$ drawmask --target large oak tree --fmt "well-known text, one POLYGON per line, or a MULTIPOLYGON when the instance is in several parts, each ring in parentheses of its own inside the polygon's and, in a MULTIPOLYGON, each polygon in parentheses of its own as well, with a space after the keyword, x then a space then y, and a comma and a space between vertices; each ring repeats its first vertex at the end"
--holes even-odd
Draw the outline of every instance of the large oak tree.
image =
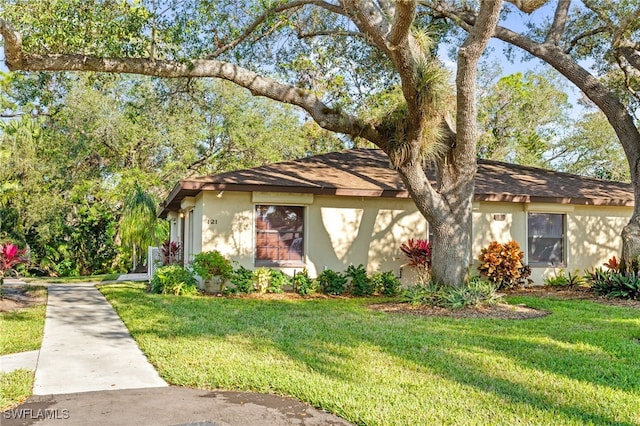
MULTIPOLYGON (((37 71, 91 71, 140 74, 171 78, 223 78, 249 90, 254 94, 301 107, 324 129, 369 141, 386 152, 419 209, 432 226, 434 236, 433 279, 442 284, 458 286, 465 282, 470 252, 471 206, 476 168, 476 88, 477 64, 495 30, 503 4, 501 0, 482 0, 472 9, 473 21, 465 26, 468 34, 458 51, 455 95, 455 124, 449 117, 446 87, 447 76, 433 54, 433 47, 422 28, 429 24, 418 12, 418 1, 358 0, 303 0, 260 2, 207 2, 203 1, 163 2, 167 9, 159 10, 155 1, 141 8, 125 2, 68 2, 27 2, 12 10, 0 22, 7 66, 12 70, 37 71), (428 161, 436 166, 436 181, 430 181, 424 171, 428 161), (25 13, 38 17, 25 19, 25 13)), ((522 10, 534 9, 541 2, 534 0, 512 0, 522 10)))
MULTIPOLYGON (((532 9, 522 8, 526 12, 544 5, 551 8, 550 19, 529 25, 523 32, 511 29, 505 21, 497 26, 493 36, 550 65, 575 85, 601 110, 614 130, 623 148, 629 165, 631 180, 634 188, 635 204, 632 216, 622 232, 622 266, 627 271, 640 266, 640 135, 637 112, 640 102, 640 4, 639 0, 605 1, 539 0, 532 9)), ((480 17, 465 1, 432 0, 420 0, 421 5, 430 10, 430 16, 444 18, 468 32, 473 30, 480 17)))

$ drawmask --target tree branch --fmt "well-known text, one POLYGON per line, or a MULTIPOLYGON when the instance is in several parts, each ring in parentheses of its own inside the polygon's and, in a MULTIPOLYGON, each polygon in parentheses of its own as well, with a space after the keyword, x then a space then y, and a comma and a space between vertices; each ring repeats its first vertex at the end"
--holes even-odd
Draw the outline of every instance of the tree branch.
POLYGON ((565 48, 564 51, 567 54, 571 53, 571 52, 578 44, 582 39, 599 34, 605 33, 608 31, 607 27, 599 27, 594 29, 580 34, 572 39, 565 48))
POLYGON ((357 37, 366 38, 364 34, 360 32, 354 31, 334 30, 330 30, 316 31, 308 33, 304 33, 299 29, 297 29, 297 36, 301 39, 314 37, 319 36, 332 36, 357 37))
POLYGON ((170 78, 184 77, 189 78, 208 77, 225 79, 249 90, 256 96, 262 96, 300 107, 309 113, 320 126, 328 130, 364 138, 383 148, 387 145, 375 128, 355 117, 331 108, 310 92, 268 78, 236 65, 220 61, 203 59, 185 63, 175 61, 140 58, 99 58, 94 56, 80 55, 26 55, 14 44, 16 40, 20 40, 19 33, 7 31, 3 21, 0 21, 0 28, 5 39, 5 52, 9 70, 40 71, 87 71, 136 74, 170 78))
POLYGON ((387 41, 391 50, 395 49, 406 42, 413 21, 415 16, 416 6, 416 2, 413 0, 398 0, 395 7, 395 12, 391 29, 387 37, 387 41))
POLYGON ((302 7, 306 5, 314 5, 337 14, 344 15, 344 11, 339 7, 320 0, 297 0, 283 4, 268 10, 257 18, 245 29, 241 35, 232 41, 220 47, 214 52, 206 57, 208 59, 212 59, 216 58, 225 52, 233 48, 248 38, 269 16, 289 10, 302 7))
POLYGON ((10 24, 4 20, 0 18, 0 35, 2 35, 5 41, 4 45, 5 57, 5 61, 8 67, 9 68, 14 67, 19 68, 23 60, 22 45, 22 38, 20 34, 12 28, 10 24))
POLYGON ((640 71, 640 53, 636 50, 630 47, 621 47, 617 49, 621 54, 627 61, 632 66, 637 70, 640 71))
POLYGON ((571 2, 571 0, 559 0, 554 17, 554 19, 550 29, 546 36, 545 43, 549 44, 558 45, 559 43, 565 28, 567 20, 568 12, 571 2))
POLYGON ((477 78, 477 64, 489 40, 493 36, 499 17, 499 13, 502 6, 502 0, 486 0, 481 2, 481 6, 476 20, 467 38, 458 52, 458 72, 456 78, 457 94, 456 145, 455 149, 465 153, 459 158, 463 158, 466 166, 475 161, 475 143, 470 145, 464 141, 475 141, 477 136, 476 122, 477 118, 476 94, 477 78))

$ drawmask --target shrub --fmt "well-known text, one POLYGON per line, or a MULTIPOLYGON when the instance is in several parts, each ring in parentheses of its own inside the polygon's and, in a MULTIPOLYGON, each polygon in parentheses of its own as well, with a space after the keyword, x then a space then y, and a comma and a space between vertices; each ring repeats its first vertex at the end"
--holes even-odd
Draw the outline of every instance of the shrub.
POLYGON ((479 257, 480 263, 478 270, 486 279, 495 284, 498 289, 507 288, 512 288, 527 283, 531 270, 527 265, 523 265, 524 254, 521 250, 517 242, 513 241, 503 244, 494 241, 490 243, 488 247, 482 249, 479 257))
POLYGON ((292 279, 293 290, 297 293, 303 296, 309 295, 314 293, 317 288, 317 281, 309 277, 307 269, 306 268, 299 272, 295 273, 292 279))
POLYGON ((214 277, 218 277, 223 280, 227 280, 231 277, 233 270, 231 262, 223 256, 218 250, 214 251, 210 251, 198 253, 194 256, 193 265, 194 270, 202 279, 207 280, 214 277))
POLYGON ((241 265, 238 269, 234 270, 231 276, 230 281, 234 286, 234 288, 229 290, 229 292, 234 293, 241 293, 246 294, 250 293, 254 291, 253 275, 253 271, 250 270, 242 266, 241 265))
POLYGON ((161 267, 156 270, 150 282, 151 287, 151 292, 163 294, 186 295, 191 295, 198 294, 198 290, 196 286, 196 280, 192 272, 179 265, 174 264, 161 267))
POLYGON ((263 267, 253 270, 252 281, 254 289, 260 294, 266 293, 269 287, 271 278, 271 270, 268 268, 263 267))
POLYGON ((627 299, 640 300, 640 273, 633 272, 628 274, 625 274, 611 270, 605 270, 599 268, 587 275, 587 279, 591 284, 592 288, 597 294, 615 298, 622 298, 627 299))
POLYGON ((351 280, 351 290, 354 295, 359 296, 369 296, 373 294, 374 290, 374 286, 372 280, 368 276, 365 267, 361 264, 357 266, 350 265, 346 270, 346 274, 351 280))
POLYGON ((291 278, 285 274, 281 271, 273 269, 270 269, 270 279, 269 286, 267 291, 271 293, 283 293, 283 287, 287 285, 291 285, 291 278))
POLYGON ((399 294, 401 284, 399 280, 391 270, 386 272, 380 272, 376 273, 371 276, 371 280, 373 287, 375 291, 386 296, 395 296, 399 294))
POLYGON ((317 280, 323 293, 331 295, 338 295, 342 294, 345 290, 347 281, 347 277, 343 273, 336 272, 330 269, 326 269, 318 276, 317 280))

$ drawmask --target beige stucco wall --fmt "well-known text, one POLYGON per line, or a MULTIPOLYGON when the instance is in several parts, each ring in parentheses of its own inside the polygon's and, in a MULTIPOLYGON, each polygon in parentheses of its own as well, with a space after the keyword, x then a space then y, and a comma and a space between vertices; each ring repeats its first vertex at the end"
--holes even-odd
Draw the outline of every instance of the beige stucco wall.
POLYGON ((309 244, 308 257, 309 270, 318 273, 327 268, 339 271, 344 270, 350 265, 364 264, 369 271, 393 271, 399 275, 401 265, 406 261, 398 247, 409 238, 426 238, 427 232, 426 222, 411 200, 403 199, 379 199, 363 197, 344 197, 316 196, 314 203, 308 210, 308 240, 309 244))
MULTIPOLYGON (((611 207, 576 205, 566 205, 533 203, 529 204, 519 203, 500 203, 483 202, 474 204, 473 221, 473 255, 476 260, 482 248, 492 241, 506 242, 510 240, 517 241, 525 253, 527 246, 527 212, 561 213, 566 215, 565 230, 565 271, 573 273, 577 270, 582 274, 585 270, 599 266, 612 256, 618 254, 621 248, 620 232, 632 214, 632 207, 611 207)), ((545 276, 555 273, 553 267, 533 267, 531 279, 537 284, 543 284, 545 276)))
MULTIPOLYGON (((364 264, 369 271, 393 271, 398 275, 400 267, 405 261, 399 249, 400 244, 410 238, 426 238, 426 223, 411 201, 405 199, 391 200, 357 197, 314 196, 305 210, 305 248, 306 265, 310 275, 315 276, 326 268, 342 271, 352 264, 364 264)), ((202 243, 200 250, 218 250, 248 268, 254 268, 254 211, 255 199, 262 203, 302 205, 310 200, 304 196, 284 198, 277 194, 260 193, 260 197, 244 192, 225 192, 218 198, 218 192, 207 191, 197 198, 197 204, 202 212, 202 243)), ((282 268, 288 274, 301 267, 282 268)))
MULTIPOLYGON (((427 238, 427 225, 411 200, 358 197, 314 196, 307 194, 248 193, 226 191, 218 198, 219 192, 206 191, 197 196, 194 211, 195 229, 202 229, 201 243, 194 241, 194 252, 218 250, 248 268, 254 268, 255 223, 253 206, 258 203, 305 205, 305 248, 306 266, 313 277, 326 268, 342 272, 350 265, 364 264, 370 272, 393 270, 398 276, 401 265, 406 261, 399 249, 400 244, 411 238, 427 238)), ((526 252, 527 242, 527 211, 566 214, 566 270, 572 272, 598 266, 620 250, 621 244, 619 235, 631 214, 632 208, 510 203, 476 202, 473 209, 473 260, 477 259, 481 249, 491 241, 507 242, 515 239, 526 252)), ((536 284, 542 284, 545 275, 553 272, 552 268, 534 267, 532 277, 536 284)), ((402 281, 407 285, 411 280, 411 272, 405 268, 402 281)), ((291 274, 296 267, 282 269, 291 274)))

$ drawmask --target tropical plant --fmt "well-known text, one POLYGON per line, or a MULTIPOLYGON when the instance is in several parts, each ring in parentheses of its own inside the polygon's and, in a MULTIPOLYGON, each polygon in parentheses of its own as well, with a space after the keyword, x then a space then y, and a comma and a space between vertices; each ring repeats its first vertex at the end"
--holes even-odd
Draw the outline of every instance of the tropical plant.
POLYGON ((407 266, 410 266, 429 270, 431 266, 432 252, 432 244, 428 240, 418 239, 410 239, 401 245, 400 249, 408 259, 407 266))
POLYGON ((175 241, 166 240, 161 246, 161 250, 163 258, 163 266, 177 264, 182 262, 182 252, 180 243, 175 241))
POLYGON ((618 298, 640 300, 640 273, 635 271, 627 274, 610 270, 606 270, 598 268, 587 275, 587 280, 590 282, 592 290, 598 294, 614 298, 618 298))
POLYGON ((230 282, 235 286, 228 292, 246 294, 254 292, 253 271, 247 268, 241 266, 232 272, 230 282))
POLYGON ((168 231, 167 222, 163 220, 158 220, 156 211, 157 201, 136 182, 133 189, 125 199, 119 228, 122 244, 131 250, 132 258, 132 265, 134 270, 146 254, 146 247, 151 246, 158 246, 161 241, 165 239, 168 231))
POLYGON ((471 278, 466 286, 455 288, 445 288, 442 301, 443 307, 455 309, 484 305, 493 305, 499 300, 500 296, 496 293, 496 285, 479 277, 476 276, 471 278))
POLYGON ((291 284, 291 278, 287 275, 281 271, 274 269, 270 269, 270 277, 269 286, 267 291, 271 293, 282 293, 284 287, 291 284))
POLYGON ((309 275, 306 268, 301 271, 295 273, 292 279, 293 291, 303 296, 314 294, 317 289, 318 284, 316 280, 312 279, 309 275))
POLYGON ((602 264, 609 270, 615 272, 619 272, 620 270, 620 263, 616 257, 616 256, 611 257, 606 263, 602 264))
POLYGON ((266 293, 270 285, 271 277, 271 271, 269 268, 261 267, 262 268, 257 268, 253 271, 252 280, 254 289, 256 290, 258 294, 262 294, 266 293))
POLYGON ((493 241, 487 247, 482 249, 479 256, 480 264, 478 267, 480 274, 496 285, 498 289, 507 288, 513 288, 525 284, 531 272, 530 268, 523 264, 524 254, 520 249, 519 245, 516 241, 511 241, 504 244, 493 241))
POLYGON ((207 280, 214 277, 217 277, 223 280, 226 280, 230 278, 233 271, 233 267, 230 260, 226 259, 219 251, 215 250, 213 251, 209 251, 197 253, 194 257, 193 264, 193 269, 202 279, 207 280))
POLYGON ((346 276, 351 279, 350 286, 351 292, 356 296, 367 296, 372 295, 375 289, 372 280, 368 277, 367 272, 364 266, 361 264, 357 266, 350 265, 346 271, 346 276))
POLYGON ((193 273, 189 270, 177 264, 173 264, 157 268, 150 282, 150 290, 154 293, 180 295, 193 295, 198 294, 197 283, 193 273))
POLYGON ((27 258, 23 256, 27 251, 26 249, 19 249, 18 246, 10 242, 0 243, 0 297, 2 297, 2 287, 4 283, 4 277, 19 264, 27 262, 27 258))
POLYGON ((371 277, 372 284, 376 292, 383 295, 392 297, 397 296, 400 290, 401 282, 395 275, 392 270, 385 272, 380 272, 374 273, 371 277))
POLYGON ((556 272, 555 270, 553 275, 550 275, 544 278, 544 285, 551 287, 560 287, 569 285, 569 281, 565 274, 564 269, 560 269, 556 272))
POLYGON ((317 278, 318 283, 323 293, 330 295, 341 295, 345 290, 348 279, 343 273, 337 272, 330 269, 325 269, 317 278))
POLYGON ((402 292, 401 301, 415 305, 424 305, 456 309, 475 306, 495 304, 501 296, 496 293, 497 288, 496 285, 477 276, 470 278, 469 283, 463 287, 451 287, 438 285, 432 281, 427 283, 409 287, 402 292))

